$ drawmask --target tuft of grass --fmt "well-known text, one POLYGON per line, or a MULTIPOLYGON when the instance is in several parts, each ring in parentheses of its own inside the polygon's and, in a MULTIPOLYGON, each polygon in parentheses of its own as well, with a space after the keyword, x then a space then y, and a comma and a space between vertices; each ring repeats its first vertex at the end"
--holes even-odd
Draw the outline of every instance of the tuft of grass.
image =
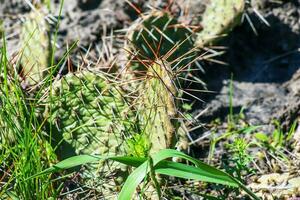
MULTIPOLYGON (((39 199, 58 198, 60 194, 64 182, 63 178, 56 178, 55 175, 44 175, 31 179, 29 177, 46 169, 58 161, 55 152, 55 147, 52 146, 52 140, 51 133, 44 132, 44 120, 40 117, 44 107, 40 104, 43 97, 44 89, 48 87, 52 84, 52 80, 57 68, 61 66, 63 62, 69 53, 69 50, 57 65, 54 65, 54 54, 55 48, 52 49, 51 56, 51 73, 46 76, 43 81, 26 90, 21 84, 19 75, 14 72, 14 67, 10 62, 7 54, 5 34, 4 29, 2 33, 0 52, 0 145, 0 199, 39 199)), ((61 3, 60 16, 61 14, 62 5, 61 3)), ((55 36, 54 43, 57 40, 55 36)), ((31 40, 30 36, 27 40, 31 40)), ((71 50, 74 48, 73 44, 71 50)))
POLYGON ((38 117, 35 113, 38 106, 36 99, 27 99, 23 90, 18 80, 18 77, 10 72, 10 65, 7 56, 5 39, 3 39, 3 46, 0 50, 1 61, 0 62, 0 107, 0 124, 1 128, 0 133, 1 138, 0 151, 0 175, 1 173, 0 197, 6 198, 15 196, 19 199, 45 199, 57 196, 58 192, 54 183, 49 175, 44 175, 38 178, 30 179, 27 178, 52 165, 56 161, 56 156, 50 144, 50 139, 43 133, 41 128, 43 124, 39 122, 38 117))

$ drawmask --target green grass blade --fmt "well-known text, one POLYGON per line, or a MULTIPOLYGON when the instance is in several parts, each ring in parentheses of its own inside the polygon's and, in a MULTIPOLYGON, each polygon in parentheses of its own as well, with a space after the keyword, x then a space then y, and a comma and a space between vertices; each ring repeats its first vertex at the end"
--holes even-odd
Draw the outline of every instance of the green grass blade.
MULTIPOLYGON (((228 182, 232 183, 229 185, 233 185, 237 186, 237 184, 235 180, 229 175, 217 169, 203 163, 181 152, 175 150, 169 149, 164 149, 157 153, 152 157, 153 161, 153 165, 154 167, 159 163, 165 159, 175 157, 184 159, 189 161, 196 165, 199 169, 201 169, 199 173, 205 171, 209 171, 207 172, 213 173, 217 176, 223 176, 228 177, 228 182)), ((131 198, 135 191, 138 185, 143 181, 145 177, 149 172, 150 170, 148 166, 148 160, 141 165, 134 171, 131 174, 127 179, 119 195, 118 199, 127 200, 131 199, 131 198)), ((186 174, 181 172, 182 177, 183 176, 190 177, 191 174, 186 174)), ((177 170, 178 170, 178 164, 176 169, 171 170, 172 174, 177 170)), ((212 180, 210 176, 207 180, 212 180)), ((167 171, 163 170, 161 171, 165 172, 167 171)))
POLYGON ((155 170, 158 174, 160 174, 177 177, 180 178, 198 180, 196 181, 201 181, 213 183, 226 185, 236 187, 238 187, 238 184, 232 180, 233 179, 226 174, 221 176, 213 172, 218 171, 219 171, 212 167, 213 169, 205 169, 197 167, 186 165, 185 164, 168 161, 162 161, 162 162, 158 164, 155 170))
POLYGON ((77 155, 79 156, 74 156, 66 159, 41 172, 30 177, 28 179, 34 178, 41 175, 46 174, 52 173, 57 171, 62 170, 68 169, 85 164, 98 162, 100 160, 110 159, 130 166, 137 167, 141 165, 145 160, 146 162, 146 158, 142 158, 123 156, 102 156, 82 155, 77 155))

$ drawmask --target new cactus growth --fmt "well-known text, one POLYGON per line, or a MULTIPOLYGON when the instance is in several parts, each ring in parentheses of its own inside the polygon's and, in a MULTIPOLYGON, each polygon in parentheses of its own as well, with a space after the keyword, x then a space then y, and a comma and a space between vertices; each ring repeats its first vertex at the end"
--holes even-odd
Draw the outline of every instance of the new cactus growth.
POLYGON ((211 0, 203 15, 201 24, 203 28, 201 32, 197 34, 197 38, 195 42, 196 46, 203 47, 214 43, 222 37, 229 32, 237 25, 241 23, 241 18, 244 10, 245 4, 245 0, 211 0))
POLYGON ((49 56, 49 50, 50 45, 49 44, 48 27, 44 17, 43 13, 38 11, 33 11, 26 16, 25 21, 22 25, 21 33, 20 38, 21 44, 21 52, 20 57, 21 55, 20 64, 21 66, 19 70, 24 80, 30 85, 35 84, 42 80, 47 72, 49 56))

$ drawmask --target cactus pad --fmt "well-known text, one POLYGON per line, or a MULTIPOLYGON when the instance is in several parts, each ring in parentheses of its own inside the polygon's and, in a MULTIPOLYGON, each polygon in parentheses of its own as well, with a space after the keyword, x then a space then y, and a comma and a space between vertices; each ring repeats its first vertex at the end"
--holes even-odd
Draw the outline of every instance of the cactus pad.
POLYGON ((208 45, 217 41, 223 35, 229 32, 233 28, 241 22, 242 13, 243 13, 245 5, 245 0, 211 0, 211 1, 203 15, 202 21, 201 26, 202 24, 203 30, 197 35, 196 46, 202 47, 208 45))
MULTIPOLYGON (((65 141, 59 147, 58 154, 63 158, 76 154, 80 154, 99 155, 103 156, 110 155, 125 155, 127 147, 126 142, 127 138, 136 133, 135 128, 136 124, 134 121, 135 117, 122 94, 122 90, 114 83, 110 81, 114 78, 99 72, 82 71, 72 74, 68 74, 58 81, 53 84, 52 95, 48 97, 51 102, 52 108, 49 106, 46 111, 45 115, 52 126, 54 139, 65 141)), ((97 164, 89 166, 83 173, 83 178, 88 180, 84 183, 99 189, 104 193, 115 190, 127 172, 125 168, 120 164, 108 161, 103 161, 97 164), (118 176, 117 180, 112 180, 112 172, 116 178, 118 176)))
POLYGON ((141 85, 140 91, 142 95, 140 99, 140 104, 139 112, 141 119, 142 129, 147 137, 149 142, 149 146, 151 147, 150 154, 157 152, 162 149, 171 148, 175 147, 176 137, 176 122, 175 118, 177 113, 175 102, 177 92, 173 82, 171 70, 169 65, 161 62, 156 62, 149 66, 147 76, 145 80, 145 83, 141 85))
MULTIPOLYGON (((65 140, 74 148, 77 154, 86 154, 115 155, 124 152, 123 142, 127 132, 132 130, 132 125, 129 118, 130 110, 122 96, 120 88, 115 87, 113 83, 109 83, 108 78, 94 72, 84 71, 74 74, 68 74, 60 80, 54 84, 53 88, 52 101, 54 101, 49 120, 56 130, 57 134, 61 134, 65 140)), ((48 109, 48 114, 51 109, 48 109)))
MULTIPOLYGON (((193 47, 193 42, 191 38, 192 31, 183 26, 172 16, 170 14, 158 11, 153 11, 146 15, 134 28, 129 31, 129 37, 131 41, 133 50, 140 52, 137 57, 138 61, 145 60, 155 60, 158 58, 164 57, 166 61, 170 62, 180 57, 187 57, 195 54, 195 52, 188 53, 193 47)), ((177 64, 183 65, 189 62, 191 60, 184 59, 180 59, 172 64, 172 66, 179 65, 177 64)), ((141 64, 139 64, 136 69, 145 70, 144 66, 141 64)))
POLYGON ((36 83, 40 81, 44 78, 48 66, 49 52, 49 47, 50 47, 49 43, 48 28, 42 12, 33 11, 25 18, 25 22, 22 24, 22 28, 20 38, 21 43, 20 44, 22 49, 21 54, 21 58, 20 62, 21 66, 20 71, 21 71, 21 75, 25 80, 25 81, 31 85, 36 83))

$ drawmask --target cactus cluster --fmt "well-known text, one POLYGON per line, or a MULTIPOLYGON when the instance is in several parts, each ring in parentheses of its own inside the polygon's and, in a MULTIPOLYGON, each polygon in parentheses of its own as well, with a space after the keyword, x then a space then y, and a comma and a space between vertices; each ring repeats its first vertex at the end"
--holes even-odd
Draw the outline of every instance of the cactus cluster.
POLYGON ((135 141, 138 146, 147 146, 142 150, 138 150, 139 154, 145 154, 174 146, 176 142, 176 133, 179 127, 177 98, 180 98, 175 81, 177 75, 174 71, 174 65, 181 66, 185 63, 179 63, 192 55, 185 55, 196 45, 206 45, 214 41, 207 36, 228 32, 237 23, 244 6, 244 1, 229 1, 221 0, 221 2, 212 1, 204 14, 202 23, 203 29, 197 36, 196 41, 192 41, 190 30, 177 26, 178 22, 170 14, 159 11, 151 13, 142 19, 140 23, 129 34, 133 49, 138 51, 138 69, 133 68, 133 72, 142 68, 145 78, 136 87, 139 98, 135 99, 134 103, 124 99, 121 88, 108 81, 106 77, 93 72, 81 72, 67 75, 54 85, 52 99, 56 99, 50 115, 49 121, 70 145, 74 148, 76 153, 101 154, 121 154, 125 152, 126 145, 121 145, 125 140, 130 141, 126 148, 129 152, 135 151, 134 145, 135 141), (141 131, 140 135, 137 130, 141 131), (177 59, 177 62, 172 62, 177 59))
MULTIPOLYGON (((226 33, 238 23, 244 6, 244 0, 212 0, 210 5, 204 14, 202 22, 203 30, 196 34, 196 39, 191 31, 185 27, 179 26, 177 20, 168 13, 160 11, 151 13, 141 19, 137 26, 130 30, 131 49, 137 53, 135 62, 131 62, 129 73, 123 77, 136 77, 142 74, 144 78, 135 85, 131 93, 136 94, 137 98, 128 98, 123 88, 114 80, 114 76, 94 70, 90 71, 85 69, 74 73, 69 73, 53 83, 49 90, 49 96, 45 103, 46 107, 43 117, 47 120, 49 130, 59 146, 58 151, 62 158, 75 154, 114 155, 122 155, 127 154, 146 157, 162 149, 173 148, 178 144, 179 138, 183 136, 179 113, 180 103, 178 99, 182 96, 178 90, 180 84, 177 78, 180 74, 177 70, 189 64, 200 53, 194 48, 205 46, 215 42, 215 37, 226 33)), ((49 38, 45 31, 47 27, 43 17, 40 13, 34 12, 29 15, 22 28, 21 38, 23 51, 20 62, 22 75, 31 85, 42 81, 47 70, 49 50, 49 38)), ((126 170, 116 164, 108 164, 104 162, 99 165, 93 165, 85 176, 93 182, 100 180, 94 178, 100 169, 105 174, 111 171, 117 174, 126 174, 126 170)), ((110 182, 110 190, 119 184, 110 182)), ((0 118, 0 127, 5 125, 0 118)))
MULTIPOLYGON (((180 93, 176 87, 179 87, 177 79, 178 73, 175 69, 186 65, 197 56, 198 51, 190 51, 195 47, 208 45, 217 41, 216 36, 213 40, 210 36, 226 33, 235 25, 240 12, 236 15, 233 11, 237 6, 234 2, 218 4, 214 0, 203 16, 203 30, 196 34, 196 39, 192 37, 192 33, 186 28, 177 26, 178 22, 169 13, 159 12, 152 12, 141 21, 130 33, 131 48, 137 53, 136 62, 132 62, 131 72, 136 76, 145 76, 135 87, 137 98, 132 101, 122 99, 122 90, 111 83, 104 81, 105 77, 99 77, 91 72, 80 74, 70 74, 60 80, 54 88, 55 92, 53 96, 59 97, 59 102, 53 110, 50 121, 64 137, 65 141, 73 147, 77 153, 121 155, 125 153, 146 157, 162 149, 175 147, 178 143, 179 138, 186 140, 178 114, 180 93), (220 17, 218 13, 222 9, 226 9, 225 16, 220 17), (213 15, 217 15, 214 24, 211 19, 213 15), (109 85, 109 92, 101 93, 109 85), (64 97, 67 93, 71 93, 68 99, 64 97), (219 20, 225 18, 226 22, 219 20)), ((242 7, 238 7, 238 11, 242 11, 242 7)))

